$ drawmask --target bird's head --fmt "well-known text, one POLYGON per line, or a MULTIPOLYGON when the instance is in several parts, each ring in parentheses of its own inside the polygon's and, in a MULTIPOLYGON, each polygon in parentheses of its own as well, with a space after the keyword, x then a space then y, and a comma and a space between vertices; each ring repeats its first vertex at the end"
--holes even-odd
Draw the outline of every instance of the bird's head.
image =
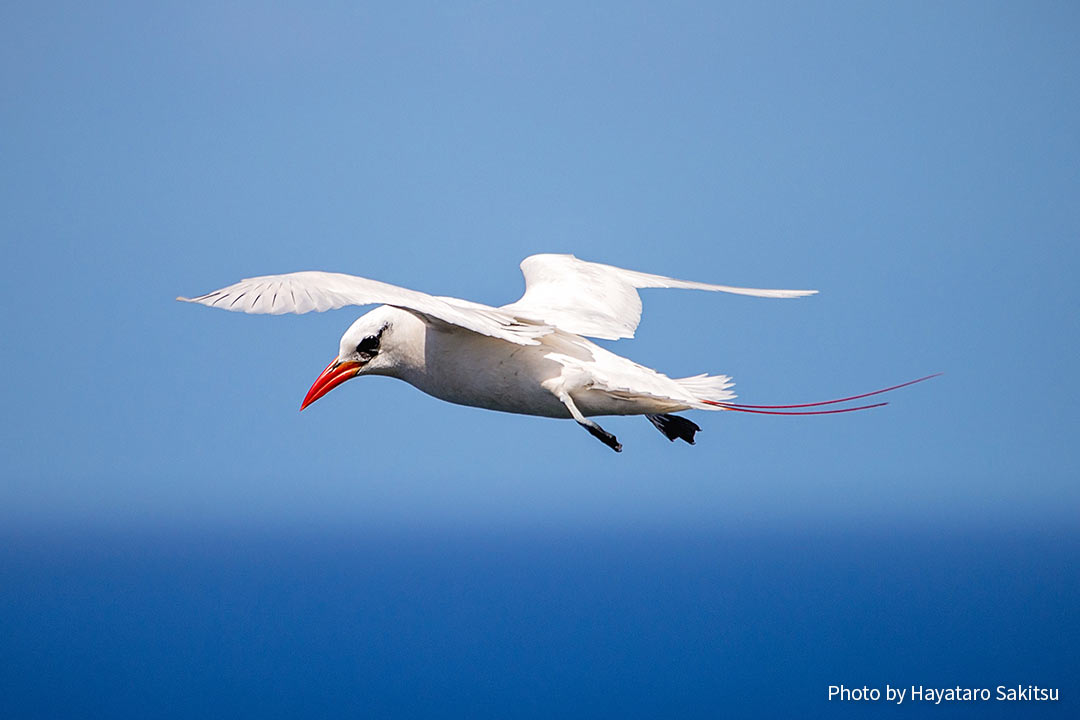
POLYGON ((399 360, 398 356, 397 330, 402 323, 398 320, 416 321, 415 316, 387 306, 381 306, 357 319, 342 336, 338 354, 318 377, 308 392, 301 406, 301 411, 345 381, 364 374, 392 374, 399 360))

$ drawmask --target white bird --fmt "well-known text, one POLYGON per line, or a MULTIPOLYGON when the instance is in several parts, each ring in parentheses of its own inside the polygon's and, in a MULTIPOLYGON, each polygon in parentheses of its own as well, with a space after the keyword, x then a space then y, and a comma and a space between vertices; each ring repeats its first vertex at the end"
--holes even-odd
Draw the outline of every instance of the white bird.
POLYGON ((198 297, 176 299, 246 313, 269 314, 319 312, 351 305, 382 304, 355 321, 341 337, 338 354, 318 377, 302 403, 301 410, 347 380, 363 375, 383 375, 402 379, 428 394, 452 403, 514 413, 574 420, 613 450, 621 452, 621 444, 590 417, 610 415, 645 415, 669 440, 681 439, 693 445, 698 425, 673 413, 688 410, 733 410, 774 414, 814 414, 842 412, 879 405, 813 412, 779 412, 776 408, 821 406, 876 394, 885 390, 838 400, 794 406, 750 406, 734 404, 731 377, 702 374, 677 380, 604 349, 587 338, 614 339, 633 337, 642 309, 638 288, 685 288, 773 298, 792 298, 815 294, 814 290, 754 289, 685 281, 580 260, 572 255, 542 254, 528 257, 520 264, 527 288, 519 301, 498 308, 450 297, 439 297, 373 280, 344 274, 313 271, 255 277, 198 297))

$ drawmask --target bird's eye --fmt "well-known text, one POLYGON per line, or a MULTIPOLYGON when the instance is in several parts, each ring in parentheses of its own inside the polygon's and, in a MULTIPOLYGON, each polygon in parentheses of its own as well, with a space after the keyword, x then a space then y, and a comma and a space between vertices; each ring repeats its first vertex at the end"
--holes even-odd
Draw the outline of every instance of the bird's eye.
POLYGON ((379 340, 378 336, 373 335, 365 337, 357 346, 356 350, 359 355, 369 359, 378 353, 379 344, 379 340))

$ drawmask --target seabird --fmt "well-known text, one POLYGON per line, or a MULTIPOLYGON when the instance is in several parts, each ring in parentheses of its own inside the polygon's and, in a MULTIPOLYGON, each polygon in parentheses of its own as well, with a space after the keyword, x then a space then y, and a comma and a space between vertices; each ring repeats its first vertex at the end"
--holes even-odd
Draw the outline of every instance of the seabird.
POLYGON ((928 378, 848 398, 786 406, 736 405, 730 376, 705 374, 675 379, 602 348, 588 338, 614 340, 633 337, 643 311, 638 288, 674 288, 716 291, 767 298, 795 298, 815 294, 815 290, 755 289, 686 281, 580 260, 569 254, 540 254, 527 257, 520 265, 527 286, 521 299, 498 308, 457 298, 436 296, 348 274, 313 271, 255 277, 197 297, 176 299, 244 313, 271 314, 319 312, 354 305, 381 304, 355 321, 341 338, 337 355, 315 381, 301 404, 301 410, 347 380, 364 375, 384 375, 404 380, 429 395, 452 403, 514 413, 573 420, 617 453, 623 448, 616 438, 590 418, 614 415, 643 415, 671 441, 680 439, 692 445, 699 425, 674 413, 689 410, 732 411, 793 415, 838 413, 877 407, 885 403, 838 409, 808 411, 800 409, 844 402, 896 389, 928 378))

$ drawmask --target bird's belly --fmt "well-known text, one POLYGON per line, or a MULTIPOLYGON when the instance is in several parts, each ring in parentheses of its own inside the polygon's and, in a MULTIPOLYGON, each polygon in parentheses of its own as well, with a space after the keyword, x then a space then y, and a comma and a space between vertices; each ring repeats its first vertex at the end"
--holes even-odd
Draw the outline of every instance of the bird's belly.
POLYGON ((557 418, 570 418, 567 409, 555 396, 538 385, 527 388, 477 388, 475 392, 461 392, 454 390, 428 393, 449 402, 503 412, 557 418))
POLYGON ((425 393, 448 402, 503 412, 558 418, 570 418, 569 412, 559 399, 542 385, 544 381, 559 374, 562 367, 545 357, 547 352, 538 347, 514 345, 469 334, 465 347, 449 343, 459 338, 440 338, 447 344, 440 346, 428 345, 428 370, 402 378, 425 393))
MULTIPOLYGON (((511 413, 565 419, 572 416, 559 398, 541 384, 549 377, 526 364, 511 364, 505 367, 499 367, 497 372, 472 370, 457 372, 442 372, 435 378, 428 376, 408 380, 417 388, 430 395, 451 403, 511 413)), ((670 412, 686 408, 669 400, 644 397, 627 398, 601 390, 580 388, 570 391, 575 403, 583 415, 590 416, 629 415, 670 412)))
MULTIPOLYGON (((552 388, 552 382, 568 391, 579 410, 586 416, 662 413, 685 408, 669 400, 616 393, 594 387, 591 373, 580 365, 566 364, 566 355, 548 345, 523 346, 471 333, 451 333, 430 331, 426 338, 423 365, 399 376, 425 393, 448 402, 504 412, 556 418, 570 418, 571 414, 552 388)), ((633 364, 620 358, 625 363, 636 368, 633 364)))
POLYGON ((441 378, 436 382, 414 383, 419 389, 435 397, 452 403, 504 412, 558 418, 570 418, 568 410, 557 397, 543 387, 537 379, 517 373, 513 373, 495 378, 489 376, 485 379, 478 375, 466 373, 456 377, 452 376, 441 378))

